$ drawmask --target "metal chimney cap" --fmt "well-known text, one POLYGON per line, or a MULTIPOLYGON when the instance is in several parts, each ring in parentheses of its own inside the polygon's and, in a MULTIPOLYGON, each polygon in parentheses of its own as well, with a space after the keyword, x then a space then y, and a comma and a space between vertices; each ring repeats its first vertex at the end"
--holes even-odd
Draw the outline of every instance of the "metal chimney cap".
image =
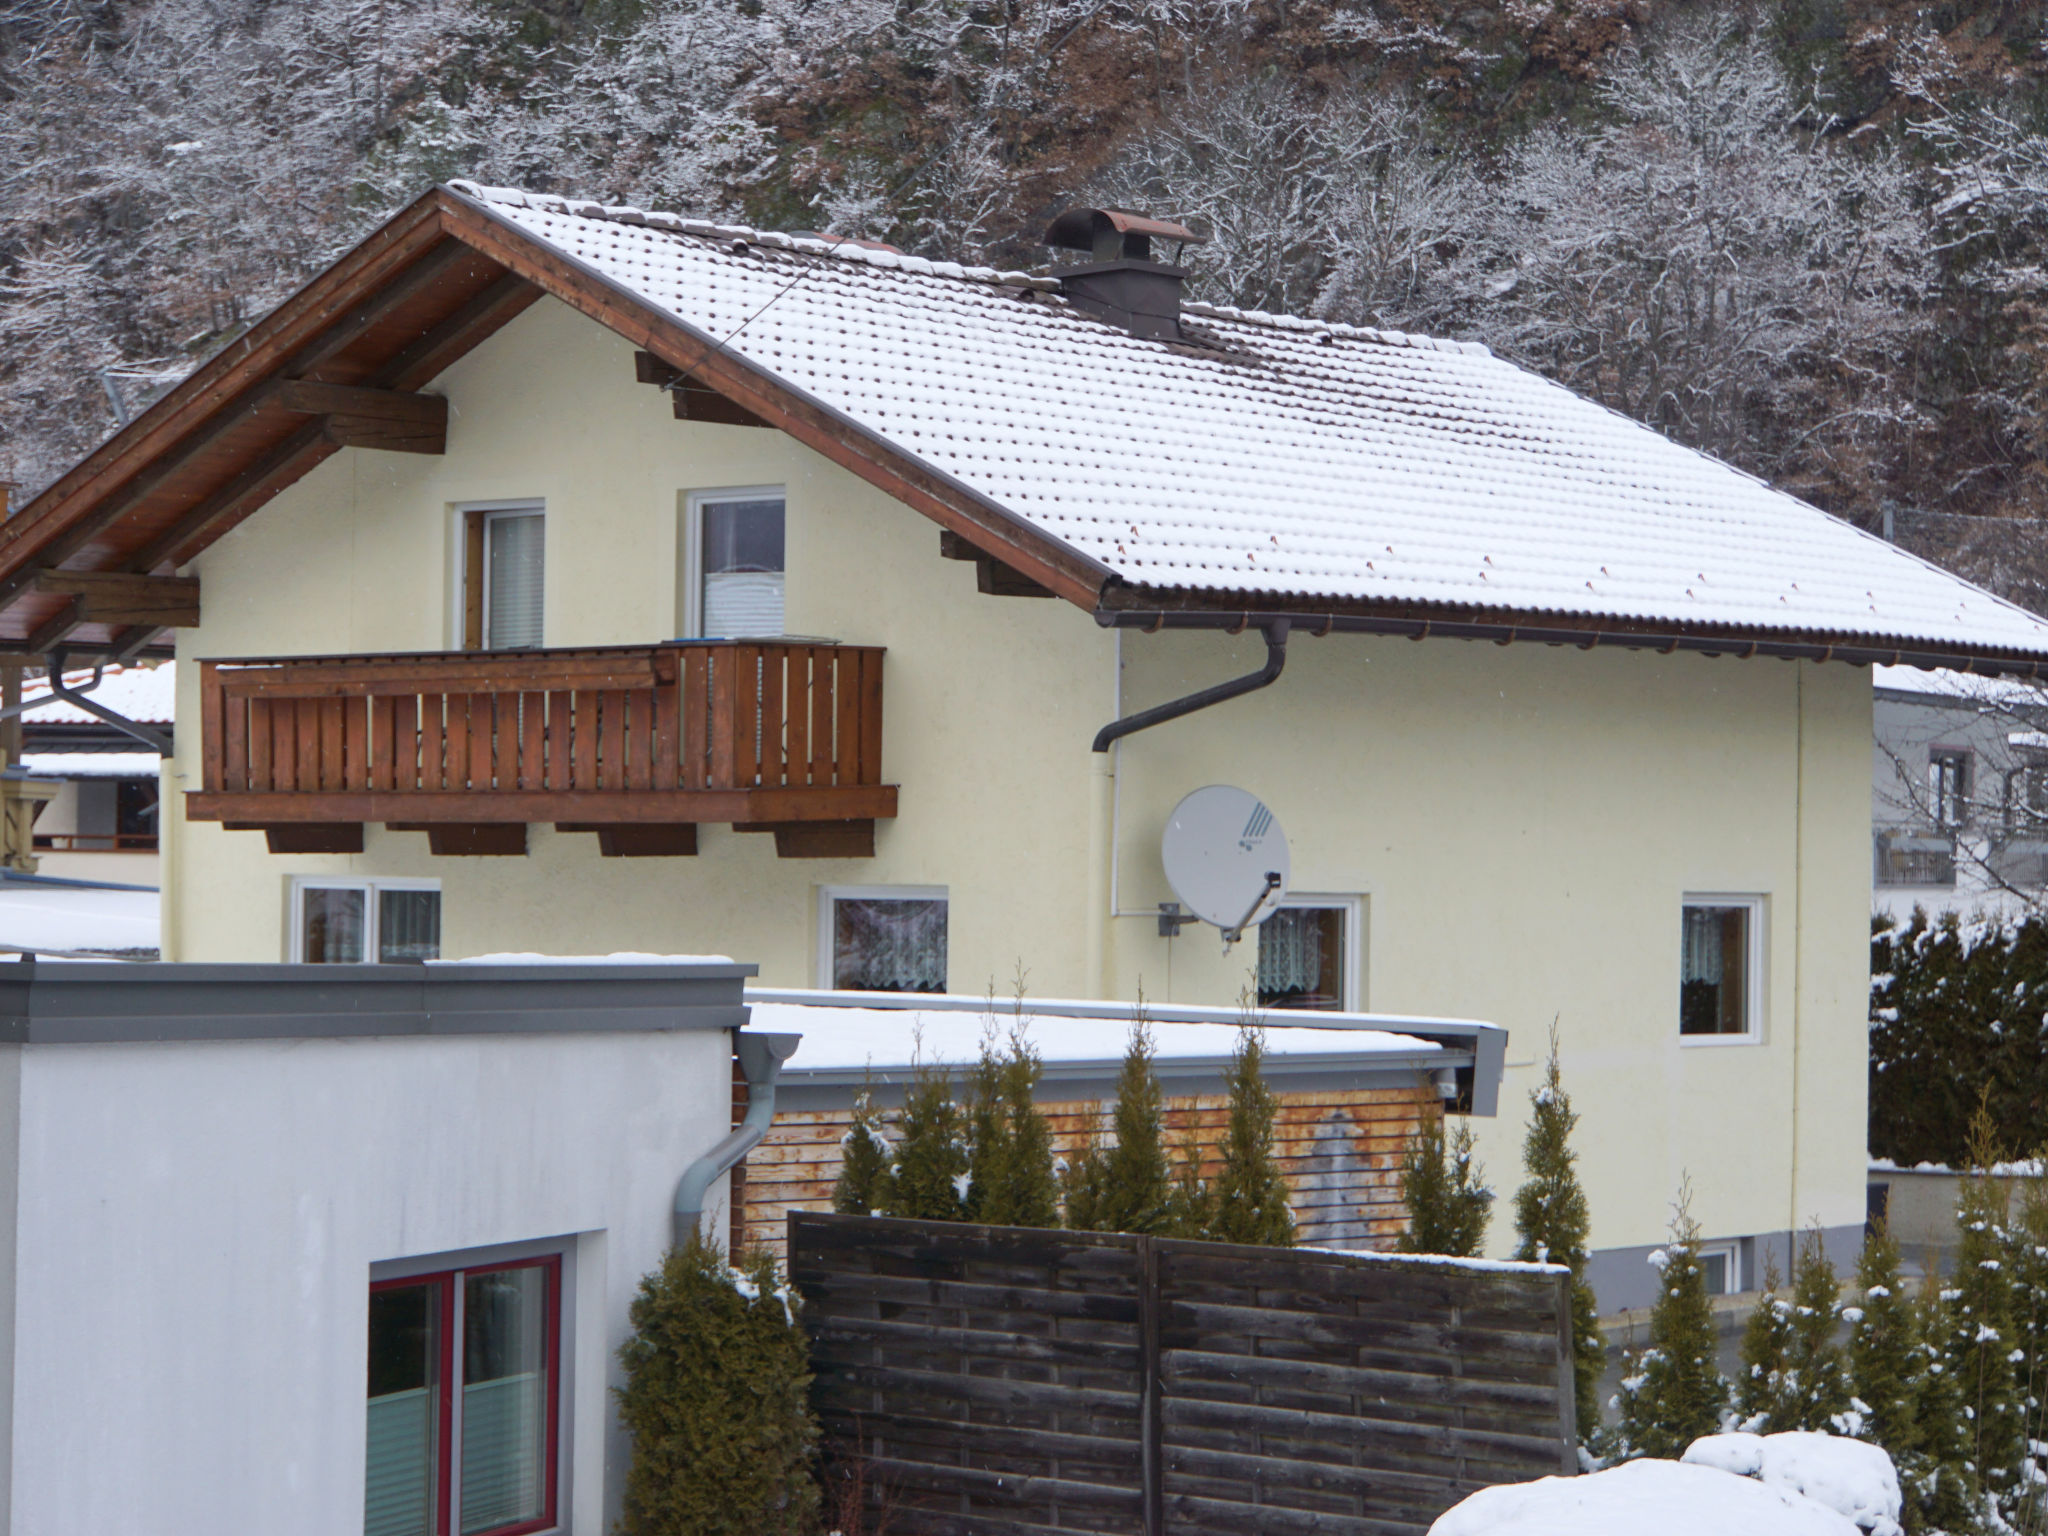
POLYGON ((1101 252, 1110 239, 1122 244, 1126 237, 1136 236, 1141 245, 1153 238, 1189 243, 1202 243, 1203 238, 1182 225, 1127 210, 1077 207, 1057 216, 1047 228, 1045 243, 1056 248, 1101 252))

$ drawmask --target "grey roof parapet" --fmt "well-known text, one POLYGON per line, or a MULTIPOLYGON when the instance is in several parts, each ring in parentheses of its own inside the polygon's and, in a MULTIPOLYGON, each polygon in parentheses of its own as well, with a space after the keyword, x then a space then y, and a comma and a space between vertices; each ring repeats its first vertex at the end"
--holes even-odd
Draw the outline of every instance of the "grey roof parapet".
POLYGON ((0 1046, 289 1039, 470 1036, 500 1034, 586 1034, 740 1028, 749 1019, 741 988, 758 967, 734 962, 659 964, 358 965, 20 962, 0 963, 0 1046))

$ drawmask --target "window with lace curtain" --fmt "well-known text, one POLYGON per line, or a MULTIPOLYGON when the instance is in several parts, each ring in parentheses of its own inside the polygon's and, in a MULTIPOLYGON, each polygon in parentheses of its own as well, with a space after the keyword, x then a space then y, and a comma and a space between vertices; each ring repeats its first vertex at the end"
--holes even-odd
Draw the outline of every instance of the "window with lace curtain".
POLYGON ((822 984, 834 990, 927 993, 946 991, 948 902, 943 891, 895 888, 826 890, 822 895, 822 984))
POLYGON ((1751 896, 1688 896, 1682 904, 1680 1034, 1686 1040, 1753 1040, 1758 1037, 1761 1007, 1761 958, 1763 898, 1751 896))
POLYGON ((1259 1006, 1285 1009, 1346 1010, 1358 1007, 1353 969, 1353 928, 1357 921, 1357 903, 1345 901, 1289 901, 1258 926, 1257 989, 1259 1006))

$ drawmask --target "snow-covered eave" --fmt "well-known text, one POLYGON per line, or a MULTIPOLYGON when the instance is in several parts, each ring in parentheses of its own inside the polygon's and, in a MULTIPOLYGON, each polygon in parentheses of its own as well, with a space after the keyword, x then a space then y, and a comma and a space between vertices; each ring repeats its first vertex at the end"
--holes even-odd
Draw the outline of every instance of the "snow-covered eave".
MULTIPOLYGON (((1440 1016, 1277 1010, 1262 1010, 1257 1021, 1269 1030, 1316 1029, 1376 1037, 1373 1045, 1292 1054, 1269 1048, 1265 1073, 1283 1086, 1359 1085, 1366 1080, 1412 1082, 1418 1073, 1454 1072, 1473 1116, 1497 1115, 1508 1029, 1483 1021, 1440 1016), (1387 1037, 1407 1037, 1400 1045, 1387 1037)), ((1000 1028, 1017 1006, 1005 1000, 965 994, 886 993, 749 987, 746 1002, 802 1007, 989 1015, 1000 1028)), ((907 1051, 897 1058, 858 1066, 803 1067, 800 1056, 783 1069, 782 1082, 818 1098, 838 1101, 867 1083, 896 1092, 914 1071, 907 1051)), ((1112 1084, 1123 1060, 1121 1035, 1106 1040, 1100 1055, 1045 1061, 1042 1082, 1068 1090, 1112 1084)), ((1021 1006, 1025 1018, 1091 1019, 1127 1025, 1138 1016, 1138 1005, 1116 1001, 1027 998, 1021 1006)), ((1155 1071, 1163 1084, 1219 1081, 1230 1060, 1227 1051, 1171 1054, 1162 1049, 1155 1059, 1155 1071)), ((1245 1020, 1238 1007, 1146 1003, 1142 1015, 1154 1024, 1237 1025, 1245 1020)))
POLYGON ((884 435, 738 351, 576 255, 532 232, 460 182, 436 189, 447 200, 451 233, 683 372, 695 376, 832 459, 1084 609, 1092 607, 1112 573, 1110 568, 884 435), (586 285, 602 291, 611 305, 588 305, 586 285), (896 474, 877 478, 883 460, 896 474), (484 221, 480 230, 463 215, 484 221), (640 323, 622 322, 630 314, 640 323))
POLYGON ((1613 612, 1473 607, 1459 604, 1324 597, 1308 594, 1166 589, 1111 585, 1095 615, 1099 626, 1123 629, 1219 629, 1235 633, 1285 622, 1293 634, 1362 633, 1415 639, 1440 638, 1645 650, 1894 666, 2039 680, 2048 679, 2048 645, 2036 651, 1938 637, 1693 621, 1678 624, 1613 612))

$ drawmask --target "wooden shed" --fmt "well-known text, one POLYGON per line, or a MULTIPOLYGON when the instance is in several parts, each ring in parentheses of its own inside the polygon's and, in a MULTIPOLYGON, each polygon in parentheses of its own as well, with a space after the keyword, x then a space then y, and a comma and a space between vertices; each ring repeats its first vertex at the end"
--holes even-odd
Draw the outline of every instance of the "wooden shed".
MULTIPOLYGON (((804 1040, 782 1071, 772 1127, 735 1176, 733 1238, 780 1249, 789 1211, 829 1211, 856 1096, 865 1091, 892 1113, 921 1061, 945 1067, 962 1088, 988 1028, 1004 1033, 1021 1024, 1044 1064, 1038 1100, 1051 1125, 1057 1157, 1071 1159, 1108 1130, 1119 1070, 1135 1009, 1129 1004, 1027 1000, 1021 1005, 963 996, 765 990, 749 992, 752 1029, 799 1034, 804 1040)), ((1276 1150, 1290 1188, 1299 1241, 1315 1246, 1364 1250, 1388 1249, 1406 1225, 1397 1178, 1402 1147, 1424 1120, 1445 1113, 1494 1114, 1507 1031, 1480 1022, 1324 1012, 1264 1013, 1265 1075, 1279 1102, 1276 1150)), ((1147 1005, 1171 1146, 1177 1149, 1190 1124, 1212 1159, 1226 1115, 1224 1080, 1241 1017, 1233 1009, 1147 1005)))

